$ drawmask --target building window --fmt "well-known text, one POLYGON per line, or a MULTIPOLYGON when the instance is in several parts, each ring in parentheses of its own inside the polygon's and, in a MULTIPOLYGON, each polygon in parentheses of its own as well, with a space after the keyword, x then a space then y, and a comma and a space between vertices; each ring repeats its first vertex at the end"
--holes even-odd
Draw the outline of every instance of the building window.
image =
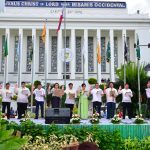
POLYGON ((2 38, 2 48, 1 59, 2 57, 1 62, 1 72, 4 73, 4 63, 5 65, 4 60, 4 47, 5 39, 5 35, 3 35, 2 38))
POLYGON ((51 51, 51 72, 57 72, 57 37, 55 36, 52 37, 51 51))
POLYGON ((93 45, 94 47, 93 37, 88 37, 88 72, 94 72, 94 56, 93 45))
POLYGON ((114 63, 115 71, 118 67, 118 41, 117 37, 114 37, 114 63))
POLYGON ((15 36, 15 41, 14 45, 15 43, 14 50, 14 72, 18 72, 18 47, 19 37, 17 36, 15 36))
POLYGON ((31 71, 31 63, 32 57, 31 59, 32 53, 31 55, 32 51, 32 36, 27 36, 27 56, 26 60, 27 58, 26 67, 26 71, 29 72, 31 71))
MULTIPOLYGON (((66 62, 66 72, 70 72, 70 62, 66 62)), ((66 48, 69 48, 69 37, 66 37, 66 48)), ((65 65, 63 65, 63 70, 65 70, 64 68, 65 65)), ((64 43, 65 43, 65 37, 64 37, 64 43)), ((65 45, 65 44, 64 44, 65 45)), ((64 47, 65 47, 65 46, 64 47)), ((63 63, 64 64, 64 63, 63 63)))
POLYGON ((128 48, 127 60, 130 61, 130 38, 128 36, 126 40, 127 40, 127 50, 128 48))
POLYGON ((106 72, 106 45, 105 47, 106 44, 105 37, 101 37, 101 72, 106 72))
POLYGON ((82 72, 82 55, 81 42, 81 37, 76 37, 76 72, 79 72, 77 73, 82 72))
POLYGON ((45 44, 42 40, 42 38, 40 35, 39 40, 39 72, 44 72, 45 56, 45 44))

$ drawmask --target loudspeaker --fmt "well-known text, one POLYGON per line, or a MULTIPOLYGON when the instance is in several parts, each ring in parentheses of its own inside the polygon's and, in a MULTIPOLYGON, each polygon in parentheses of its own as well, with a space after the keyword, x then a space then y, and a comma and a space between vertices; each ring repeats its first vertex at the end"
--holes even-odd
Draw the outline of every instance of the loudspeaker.
POLYGON ((49 124, 53 123, 58 124, 69 124, 70 122, 70 108, 48 108, 45 113, 45 124, 49 124))

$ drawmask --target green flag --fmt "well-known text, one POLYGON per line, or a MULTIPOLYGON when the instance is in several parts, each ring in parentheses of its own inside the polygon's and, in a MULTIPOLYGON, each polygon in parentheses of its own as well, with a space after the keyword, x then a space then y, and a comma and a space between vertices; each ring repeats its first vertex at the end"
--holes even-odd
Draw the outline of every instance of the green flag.
POLYGON ((108 41, 106 54, 107 60, 107 62, 109 62, 111 58, 110 47, 110 42, 108 41))
POLYGON ((139 39, 138 34, 137 36, 137 44, 136 49, 137 59, 140 60, 140 52, 139 39))
POLYGON ((6 57, 8 54, 8 47, 7 40, 7 36, 5 39, 4 48, 3 46, 4 50, 4 56, 6 57))

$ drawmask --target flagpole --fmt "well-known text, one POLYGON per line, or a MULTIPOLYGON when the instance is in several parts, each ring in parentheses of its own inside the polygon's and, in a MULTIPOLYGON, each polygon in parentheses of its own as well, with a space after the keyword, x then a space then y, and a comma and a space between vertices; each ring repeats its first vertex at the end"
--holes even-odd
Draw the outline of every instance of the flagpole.
POLYGON ((64 5, 64 38, 65 36, 64 43, 64 84, 66 87, 66 0, 63 2, 65 2, 64 5))
POLYGON ((33 55, 34 51, 34 36, 33 34, 32 41, 32 56, 31 60, 32 58, 31 63, 32 68, 31 71, 31 111, 33 114, 33 92, 34 78, 34 53, 33 55))
MULTIPOLYGON (((97 56, 96 54, 97 60, 97 67, 96 65, 97 69, 97 83, 98 81, 98 50, 97 52, 97 56)), ((98 47, 98 36, 96 39, 96 50, 98 47)))
POLYGON ((85 67, 84 66, 85 62, 84 58, 85 59, 83 54, 83 83, 85 83, 85 67))
POLYGON ((83 62, 82 66, 83 64, 83 83, 85 83, 85 63, 84 50, 84 42, 85 40, 83 38, 83 44, 81 50, 81 51, 83 62))
MULTIPOLYGON (((124 56, 124 86, 126 83, 126 67, 125 64, 126 66, 125 59, 125 54, 124 56)), ((126 38, 124 34, 124 49, 125 47, 125 38, 126 38)), ((126 55, 126 57, 127 57, 127 56, 126 55)))
POLYGON ((139 108, 139 112, 141 115, 141 100, 140 87, 140 62, 139 58, 137 62, 138 70, 138 94, 139 108))
POLYGON ((18 44, 18 87, 20 87, 20 43, 21 35, 19 33, 18 44))
POLYGON ((5 64, 4 77, 4 87, 6 85, 7 79, 7 55, 5 58, 5 64))
MULTIPOLYGON (((46 90, 47 92, 47 35, 46 37, 47 32, 46 31, 45 38, 45 91, 47 94, 46 90)), ((47 104, 45 100, 44 107, 44 114, 46 110, 46 104, 47 104)), ((45 21, 45 27, 47 30, 47 18, 45 21)), ((46 93, 45 98, 47 101, 47 95, 46 93)))

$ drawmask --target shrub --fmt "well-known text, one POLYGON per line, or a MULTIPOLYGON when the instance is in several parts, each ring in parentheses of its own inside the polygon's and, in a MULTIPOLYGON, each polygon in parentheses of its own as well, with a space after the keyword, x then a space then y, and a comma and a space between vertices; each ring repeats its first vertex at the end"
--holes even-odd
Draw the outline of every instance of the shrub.
POLYGON ((88 82, 91 86, 91 84, 96 84, 97 83, 97 79, 93 78, 89 78, 88 81, 88 82))
POLYGON ((36 89, 39 83, 40 84, 42 83, 38 80, 35 80, 37 81, 34 81, 34 85, 36 89))

